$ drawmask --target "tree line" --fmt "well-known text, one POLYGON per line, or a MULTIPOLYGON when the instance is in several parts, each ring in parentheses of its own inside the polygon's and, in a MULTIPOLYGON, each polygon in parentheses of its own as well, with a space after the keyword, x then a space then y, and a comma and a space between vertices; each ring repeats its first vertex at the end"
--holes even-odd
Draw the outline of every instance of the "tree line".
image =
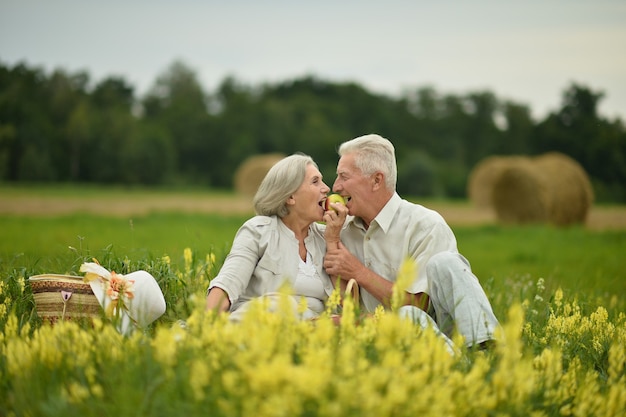
POLYGON ((564 89, 560 108, 540 120, 534 120, 527 105, 499 98, 489 91, 478 91, 465 94, 442 94, 428 86, 407 90, 397 97, 372 93, 356 83, 336 83, 308 76, 271 84, 247 85, 231 76, 225 77, 214 91, 205 91, 195 72, 178 60, 159 75, 147 93, 138 98, 133 86, 121 77, 111 76, 92 85, 87 72, 70 73, 60 68, 49 73, 22 63, 11 66, 0 63, 0 181, 7 183, 24 182, 45 182, 195 186, 231 189, 236 168, 250 155, 274 152, 288 154, 299 151, 309 154, 317 161, 326 180, 332 184, 337 160, 336 148, 344 140, 367 133, 376 132, 392 140, 397 150, 398 164, 398 191, 405 195, 465 198, 468 174, 481 159, 494 155, 533 155, 557 150, 577 160, 591 176, 598 201, 626 202, 626 130, 621 119, 609 120, 598 113, 598 105, 605 93, 574 83, 564 89))

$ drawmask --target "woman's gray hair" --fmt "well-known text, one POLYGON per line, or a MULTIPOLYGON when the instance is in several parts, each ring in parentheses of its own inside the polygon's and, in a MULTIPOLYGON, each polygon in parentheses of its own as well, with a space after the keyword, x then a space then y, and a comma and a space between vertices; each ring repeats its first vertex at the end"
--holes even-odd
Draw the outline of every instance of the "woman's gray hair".
POLYGON ((268 216, 276 215, 281 218, 285 216, 289 213, 289 209, 285 202, 297 191, 304 181, 307 167, 310 164, 317 168, 317 165, 310 156, 301 153, 297 153, 286 157, 279 161, 270 169, 262 181, 253 199, 253 204, 257 214, 268 216))
POLYGON ((384 173, 386 187, 390 190, 395 191, 397 179, 397 170, 394 145, 388 140, 376 134, 370 134, 358 137, 341 144, 338 150, 339 156, 350 154, 355 154, 355 166, 361 171, 363 175, 371 175, 378 171, 384 173))

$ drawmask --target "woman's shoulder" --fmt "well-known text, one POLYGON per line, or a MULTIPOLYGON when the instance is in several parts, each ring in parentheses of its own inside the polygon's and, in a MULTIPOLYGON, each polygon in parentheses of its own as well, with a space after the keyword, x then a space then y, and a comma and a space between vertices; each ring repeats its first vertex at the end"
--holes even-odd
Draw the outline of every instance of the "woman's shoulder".
POLYGON ((247 228, 261 229, 266 228, 271 228, 276 227, 277 223, 277 216, 268 216, 256 215, 245 222, 242 227, 247 228))
POLYGON ((254 246, 266 246, 271 238, 276 234, 272 232, 277 228, 277 220, 271 216, 261 216, 257 215, 245 221, 236 234, 235 239, 236 243, 251 247, 254 246))

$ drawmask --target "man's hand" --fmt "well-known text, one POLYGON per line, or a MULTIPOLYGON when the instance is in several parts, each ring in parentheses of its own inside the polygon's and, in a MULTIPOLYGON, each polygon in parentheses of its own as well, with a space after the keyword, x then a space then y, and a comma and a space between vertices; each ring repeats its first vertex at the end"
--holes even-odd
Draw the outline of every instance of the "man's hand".
POLYGON ((358 281, 358 277, 365 267, 355 256, 350 253, 340 241, 334 242, 336 243, 327 242, 327 251, 324 260, 324 267, 327 273, 332 276, 339 276, 342 280, 347 281, 352 278, 358 281))
MULTIPOLYGON (((385 308, 390 307, 390 302, 394 283, 388 280, 374 272, 370 270, 360 262, 358 258, 350 253, 340 241, 333 243, 327 243, 327 251, 324 260, 324 267, 327 273, 332 277, 340 277, 343 284, 351 279, 355 279, 361 288, 365 290, 381 302, 385 308)), ((423 308, 428 305, 428 296, 422 293, 417 295, 406 293, 406 298, 403 304, 410 304, 423 308)))

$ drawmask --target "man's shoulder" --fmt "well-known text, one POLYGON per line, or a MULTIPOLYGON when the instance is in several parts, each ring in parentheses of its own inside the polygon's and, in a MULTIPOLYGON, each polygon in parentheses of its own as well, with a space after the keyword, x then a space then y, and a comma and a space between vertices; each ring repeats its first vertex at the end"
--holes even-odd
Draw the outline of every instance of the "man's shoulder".
POLYGON ((400 205, 400 209, 404 214, 408 214, 418 216, 422 218, 431 219, 434 221, 445 221, 439 212, 433 209, 429 208, 417 203, 402 199, 400 205))
POLYGON ((414 225, 422 230, 428 230, 444 228, 449 229, 450 227, 441 214, 435 210, 413 202, 403 199, 397 214, 400 218, 408 222, 407 227, 412 227, 409 225, 414 225))

